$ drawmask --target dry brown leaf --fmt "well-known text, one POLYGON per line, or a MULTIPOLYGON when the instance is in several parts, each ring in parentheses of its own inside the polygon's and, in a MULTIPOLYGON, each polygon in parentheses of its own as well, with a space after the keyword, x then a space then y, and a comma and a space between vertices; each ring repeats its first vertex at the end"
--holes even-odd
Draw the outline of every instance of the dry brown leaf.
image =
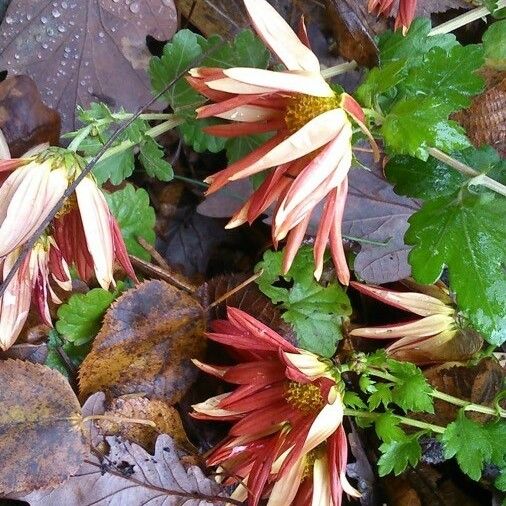
MULTIPOLYGON (((474 366, 450 364, 430 368, 423 372, 431 384, 437 389, 443 392, 474 403, 489 406, 493 405, 494 399, 501 389, 505 375, 504 369, 493 359, 484 359, 474 366)), ((445 426, 454 421, 457 415, 458 407, 441 400, 435 399, 435 415, 424 415, 419 417, 432 423, 445 426)), ((488 415, 469 412, 467 416, 481 423, 489 419, 488 415)))
MULTIPOLYGON (((44 104, 36 85, 30 77, 23 75, 10 77, 0 83, 0 127, 9 145, 12 157, 19 157, 31 148, 39 144, 48 143, 55 145, 59 145, 61 122, 59 113, 44 104)), ((2 55, 0 53, 0 62, 2 55)))
POLYGON ((82 464, 86 447, 80 428, 81 410, 78 400, 65 378, 58 372, 42 365, 16 360, 7 360, 0 362, 0 444, 0 495, 33 490, 59 484, 75 472, 82 464))
POLYGON ((58 109, 62 117, 64 131, 74 129, 74 112, 76 104, 86 106, 92 101, 102 101, 115 108, 122 106, 133 111, 152 97, 146 71, 149 54, 145 41, 147 34, 161 40, 171 39, 177 27, 176 11, 172 0, 60 0, 56 2, 51 0, 12 0, 5 16, 0 35, 0 68, 5 68, 14 74, 27 74, 35 80, 46 103, 58 109))
POLYGON ((141 424, 103 419, 97 421, 97 425, 104 435, 109 436, 113 435, 120 436, 129 441, 138 444, 150 452, 154 451, 156 439, 159 434, 169 434, 179 447, 188 447, 189 443, 180 418, 178 411, 163 401, 155 399, 151 400, 145 397, 135 396, 125 396, 112 400, 104 414, 106 416, 154 421, 156 428, 141 424))
POLYGON ((503 157, 506 156, 506 72, 487 70, 482 73, 486 80, 486 90, 481 94, 473 98, 470 108, 458 112, 453 115, 455 120, 459 122, 466 130, 468 136, 473 144, 478 147, 486 144, 490 145, 500 153, 503 157))
POLYGON ((195 379, 197 371, 190 362, 190 358, 201 358, 205 350, 205 341, 203 334, 205 327, 203 309, 195 299, 165 282, 152 280, 144 283, 122 295, 106 313, 102 329, 95 339, 91 350, 82 364, 79 373, 81 398, 85 399, 94 392, 102 391, 114 397, 132 393, 144 394, 151 398, 165 399, 170 405, 178 401, 195 379))
POLYGON ((162 435, 157 439, 155 454, 151 455, 138 445, 122 441, 120 438, 108 437, 107 440, 111 448, 109 455, 102 462, 94 455, 90 455, 77 473, 55 490, 34 492, 21 498, 32 506, 53 506, 57 505, 82 506, 118 506, 123 505, 148 506, 209 506, 222 503, 218 498, 219 486, 213 481, 206 477, 198 467, 192 466, 186 469, 181 463, 177 449, 170 436, 162 435))

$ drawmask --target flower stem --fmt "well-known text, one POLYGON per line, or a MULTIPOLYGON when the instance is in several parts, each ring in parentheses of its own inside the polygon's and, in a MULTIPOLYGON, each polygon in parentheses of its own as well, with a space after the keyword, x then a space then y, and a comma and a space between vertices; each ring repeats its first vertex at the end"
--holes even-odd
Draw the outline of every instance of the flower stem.
MULTIPOLYGON (((415 427, 426 430, 441 434, 445 432, 445 428, 444 427, 405 417, 403 416, 395 415, 399 420, 402 424, 415 427)), ((348 416, 360 417, 364 418, 373 419, 373 420, 377 418, 382 414, 378 413, 372 413, 367 411, 363 411, 345 408, 343 413, 348 416)))
MULTIPOLYGON (((464 411, 472 411, 487 414, 493 416, 499 416, 506 419, 506 410, 499 407, 493 408, 473 403, 444 393, 432 387, 430 394, 433 397, 464 408, 464 411)), ((368 372, 372 375, 386 380, 392 382, 397 383, 400 381, 396 377, 386 372, 373 369, 369 369, 368 372)))
POLYGON ((321 74, 324 79, 329 79, 338 75, 348 72, 357 68, 357 64, 353 59, 351 62, 347 62, 321 70, 321 74))
MULTIPOLYGON (((429 32, 429 36, 448 33, 468 24, 476 20, 484 17, 490 13, 489 9, 483 6, 469 11, 435 27, 429 32)), ((498 4, 498 8, 506 6, 506 0, 499 0, 498 4)))
POLYGON ((473 178, 471 184, 483 186, 504 196, 506 196, 506 186, 491 178, 477 171, 471 167, 448 155, 437 148, 429 147, 427 150, 430 155, 446 164, 464 175, 473 178))

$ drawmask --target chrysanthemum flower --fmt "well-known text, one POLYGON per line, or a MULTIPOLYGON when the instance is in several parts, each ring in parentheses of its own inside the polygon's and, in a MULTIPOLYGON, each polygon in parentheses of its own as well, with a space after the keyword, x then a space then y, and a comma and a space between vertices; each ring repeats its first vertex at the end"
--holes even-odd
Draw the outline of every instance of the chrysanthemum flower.
MULTIPOLYGON (((44 221, 53 207, 62 197, 66 189, 81 172, 85 163, 74 153, 58 148, 49 148, 43 152, 27 158, 0 161, 0 173, 11 172, 0 188, 0 258, 9 254, 25 243, 44 221)), ((106 290, 113 281, 114 260, 117 259, 128 275, 135 279, 135 275, 116 221, 112 215, 102 193, 90 174, 77 186, 75 194, 67 200, 52 224, 56 242, 68 264, 75 264, 80 276, 85 280, 89 279, 94 273, 100 285, 106 290)))
POLYGON ((439 286, 425 286, 409 283, 420 291, 418 292, 405 292, 390 290, 374 285, 367 285, 352 281, 351 286, 363 294, 367 295, 396 308, 412 313, 421 317, 417 319, 385 326, 354 328, 349 335, 366 338, 377 339, 396 339, 393 343, 386 348, 387 353, 394 358, 413 362, 419 364, 426 364, 442 361, 463 360, 471 356, 481 348, 482 340, 477 334, 471 332, 463 334, 457 323, 457 313, 446 290, 439 286))
POLYGON ((316 237, 315 254, 315 275, 318 279, 322 273, 324 250, 329 243, 340 282, 349 283, 349 273, 342 245, 341 222, 347 191, 347 175, 352 162, 352 125, 350 117, 370 136, 364 125, 365 115, 356 101, 350 95, 336 93, 327 83, 321 74, 319 62, 315 54, 304 44, 306 37, 299 38, 271 5, 266 0, 243 0, 255 29, 264 42, 286 66, 287 71, 274 71, 252 68, 193 68, 188 79, 189 84, 213 102, 198 109, 198 118, 215 117, 225 119, 226 123, 205 128, 209 134, 225 137, 234 137, 272 131, 273 137, 248 155, 207 179, 210 184, 208 193, 216 192, 230 181, 241 179, 271 169, 263 183, 229 223, 229 228, 253 221, 271 205, 275 208, 272 226, 274 244, 288 237, 283 268, 287 272, 305 234, 312 212, 319 203, 324 201, 324 209, 316 237))
MULTIPOLYGON (((42 319, 47 325, 52 326, 48 303, 49 297, 56 305, 61 302, 51 286, 52 281, 68 292, 71 288, 71 279, 67 264, 52 237, 44 235, 36 243, 0 299, 0 348, 5 351, 13 344, 19 335, 27 318, 31 303, 34 302, 42 319)), ((0 263, 0 283, 8 275, 19 255, 19 249, 8 254, 0 263)))
MULTIPOLYGON (((413 20, 416 10, 417 0, 399 0, 399 4, 397 14, 396 16, 394 29, 402 28, 403 35, 405 34, 409 28, 413 20)), ((379 15, 389 16, 393 5, 393 0, 369 0, 368 7, 369 12, 375 12, 379 15)))
POLYGON ((213 332, 207 337, 227 346, 241 362, 236 366, 215 366, 194 362, 202 370, 237 386, 234 391, 214 397, 194 406, 193 416, 200 419, 233 421, 228 438, 212 451, 207 460, 209 465, 218 466, 225 484, 238 484, 231 498, 248 501, 249 506, 256 506, 261 498, 268 497, 268 506, 310 505, 340 506, 343 491, 355 497, 360 495, 349 483, 345 475, 347 459, 347 440, 342 424, 344 410, 341 394, 330 372, 330 366, 312 353, 298 349, 268 327, 238 309, 228 307, 228 320, 213 322, 213 332))

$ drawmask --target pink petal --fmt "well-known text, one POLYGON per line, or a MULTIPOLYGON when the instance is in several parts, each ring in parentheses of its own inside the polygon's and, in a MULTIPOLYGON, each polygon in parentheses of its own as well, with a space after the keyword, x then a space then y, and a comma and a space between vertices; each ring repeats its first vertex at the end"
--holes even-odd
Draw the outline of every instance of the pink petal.
POLYGON ((79 184, 76 189, 76 193, 80 215, 86 240, 87 248, 93 260, 95 273, 98 281, 102 288, 107 290, 113 281, 113 273, 114 253, 113 236, 110 225, 110 211, 103 195, 91 178, 85 178, 79 184))
POLYGON ((284 119, 275 119, 270 121, 261 121, 249 123, 229 123, 217 125, 213 125, 206 127, 203 129, 207 134, 220 137, 232 138, 276 131, 284 127, 285 125, 284 119))
MULTIPOLYGON (((343 125, 349 125, 345 112, 339 108, 326 112, 311 120, 300 129, 281 142, 275 147, 256 162, 237 172, 229 179, 234 180, 243 178, 259 172, 266 169, 287 163, 300 158, 320 148, 336 138, 343 128, 343 125)), ((348 128, 351 136, 351 126, 349 126, 341 137, 342 151, 348 128)), ((326 162, 331 165, 331 159, 326 162)))
POLYGON ((290 70, 303 70, 311 72, 319 72, 320 68, 318 59, 312 51, 301 42, 291 28, 277 11, 266 0, 243 0, 256 32, 264 42, 278 57, 286 66, 290 70))
POLYGON ((350 282, 350 274, 344 250, 341 231, 342 225, 342 221, 346 200, 348 188, 348 179, 347 176, 336 190, 336 196, 335 215, 333 220, 329 238, 331 254, 336 271, 337 277, 341 284, 348 286, 350 282))
POLYGON ((289 271, 297 252, 301 245, 311 218, 311 213, 308 213, 304 219, 290 231, 284 251, 282 267, 282 271, 285 275, 289 271))
MULTIPOLYGON (((319 97, 334 97, 334 92, 319 73, 317 74, 302 71, 294 72, 285 72, 273 71, 255 68, 241 67, 237 67, 223 70, 225 75, 235 82, 242 83, 255 88, 266 89, 271 92, 276 90, 281 91, 306 94, 319 97)), ((214 89, 219 89, 212 85, 219 81, 213 81, 207 84, 214 89)), ((220 91, 229 91, 220 87, 220 91)), ((244 93, 236 89, 235 93, 244 93)), ((256 91, 256 93, 261 93, 261 91, 256 91)))
POLYGON ((285 474, 275 482, 274 486, 270 494, 267 506, 285 506, 291 504, 296 495, 300 485, 305 467, 305 459, 302 457, 291 466, 285 474))
POLYGON ((324 255, 335 214, 336 192, 335 190, 331 191, 326 200, 320 220, 317 232, 313 251, 315 264, 314 276, 318 281, 323 273, 324 255))
POLYGON ((265 86, 260 86, 242 82, 238 80, 227 77, 206 82, 208 87, 213 90, 235 94, 242 95, 253 95, 279 92, 278 89, 265 86))

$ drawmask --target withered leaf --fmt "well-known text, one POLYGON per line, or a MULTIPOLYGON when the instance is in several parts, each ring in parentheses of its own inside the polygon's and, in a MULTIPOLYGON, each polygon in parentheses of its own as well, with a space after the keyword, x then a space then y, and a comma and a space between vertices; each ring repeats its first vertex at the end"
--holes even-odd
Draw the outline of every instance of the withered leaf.
POLYGON ((114 397, 132 393, 142 393, 151 398, 161 398, 172 404, 180 398, 195 379, 197 372, 189 359, 202 357, 205 349, 205 341, 203 334, 205 327, 203 309, 195 299, 165 282, 153 280, 145 282, 119 297, 105 315, 102 329, 95 339, 91 351, 81 365, 79 373, 81 399, 85 399, 94 392, 103 391, 114 397))
POLYGON ((79 403, 69 384, 61 374, 39 364, 10 359, 0 362, 0 445, 0 495, 33 490, 59 484, 78 469, 82 464, 86 447, 80 428, 81 411, 79 403))
POLYGON ((156 441, 158 434, 167 434, 171 436, 179 447, 190 447, 178 411, 173 407, 168 405, 165 401, 138 396, 124 396, 112 400, 104 414, 115 419, 101 419, 96 422, 103 435, 110 435, 120 436, 129 441, 138 444, 150 452, 154 451, 156 441), (156 428, 144 424, 128 422, 122 422, 116 417, 151 421, 156 424, 156 428))
POLYGON ((42 100, 36 85, 30 77, 23 75, 5 78, 0 84, 0 127, 8 143, 12 158, 19 157, 31 148, 39 144, 46 143, 59 145, 61 122, 58 112, 46 106, 42 100))
POLYGON ((408 218, 419 208, 419 204, 416 200, 395 194, 391 186, 384 178, 379 167, 373 168, 373 163, 367 163, 372 171, 358 170, 352 170, 349 179, 349 189, 343 222, 343 234, 365 240, 361 245, 361 249, 353 265, 358 276, 367 282, 379 284, 396 281, 408 277, 411 271, 407 257, 410 248, 404 244, 404 234, 408 227, 408 218), (373 241, 378 243, 367 243, 373 241))
POLYGON ((167 40, 174 34, 177 24, 174 0, 135 0, 131 1, 99 0, 82 0, 52 1, 12 0, 5 16, 0 35, 0 68, 5 68, 16 74, 27 74, 35 80, 46 103, 58 109, 62 117, 64 131, 74 129, 74 112, 76 103, 86 107, 91 101, 102 101, 114 108, 122 106, 128 110, 137 110, 138 106, 152 97, 146 71, 149 54, 145 41, 148 34, 160 40, 167 40))
POLYGON ((21 498, 34 506, 74 505, 85 506, 97 505, 174 506, 210 506, 212 502, 219 503, 219 488, 215 482, 206 477, 198 467, 190 466, 187 470, 182 464, 176 447, 170 436, 162 435, 157 439, 154 457, 137 445, 122 441, 120 438, 108 437, 107 440, 111 448, 109 455, 101 463, 95 455, 90 455, 79 471, 62 485, 54 490, 34 492, 21 498))

